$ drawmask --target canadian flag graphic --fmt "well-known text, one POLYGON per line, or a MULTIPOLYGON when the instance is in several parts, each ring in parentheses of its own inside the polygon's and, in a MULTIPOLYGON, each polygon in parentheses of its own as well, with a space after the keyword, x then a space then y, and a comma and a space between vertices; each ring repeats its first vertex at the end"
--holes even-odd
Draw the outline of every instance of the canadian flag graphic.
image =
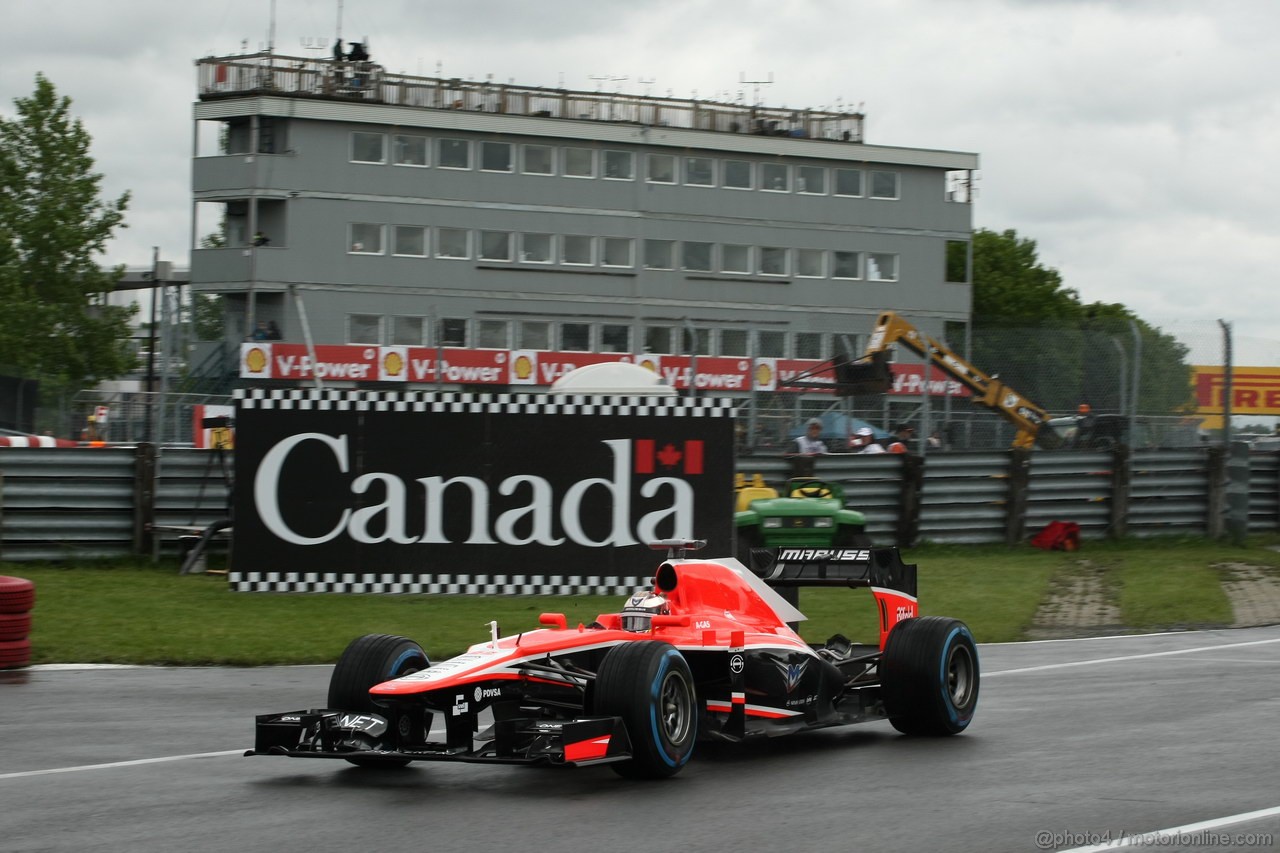
POLYGON ((704 444, 703 440, 685 440, 678 445, 674 442, 667 441, 662 443, 653 439, 636 439, 635 444, 635 456, 634 473, 639 474, 654 474, 661 468, 665 473, 680 466, 685 475, 703 474, 703 456, 704 444))

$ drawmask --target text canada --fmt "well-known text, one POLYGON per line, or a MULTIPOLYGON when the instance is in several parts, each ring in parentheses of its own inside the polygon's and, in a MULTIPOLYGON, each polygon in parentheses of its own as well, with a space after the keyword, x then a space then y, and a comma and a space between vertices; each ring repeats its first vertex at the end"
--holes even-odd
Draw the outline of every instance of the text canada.
POLYGON ((462 544, 559 545, 569 542, 587 547, 626 546, 668 538, 691 538, 695 529, 693 488, 687 480, 659 475, 640 479, 637 494, 646 501, 647 512, 632 520, 632 440, 624 439, 604 440, 613 460, 609 476, 584 478, 572 483, 558 496, 551 481, 533 474, 515 474, 499 481, 495 490, 502 499, 500 513, 491 508, 490 486, 476 476, 423 476, 407 482, 395 473, 368 471, 346 483, 354 504, 323 523, 328 532, 307 536, 291 528, 282 513, 282 477, 287 459, 298 446, 313 441, 328 447, 337 473, 350 474, 349 436, 312 433, 294 434, 274 445, 264 456, 254 478, 253 495, 260 520, 271 534, 291 544, 307 546, 321 545, 345 535, 360 543, 449 544, 456 541, 445 534, 446 505, 465 506, 469 497, 470 520, 462 544), (608 500, 610 517, 607 530, 585 530, 583 506, 597 506, 608 500), (424 501, 424 518, 410 520, 408 509, 410 488, 419 490, 424 501), (381 495, 381 501, 361 507, 357 498, 371 492, 381 495))

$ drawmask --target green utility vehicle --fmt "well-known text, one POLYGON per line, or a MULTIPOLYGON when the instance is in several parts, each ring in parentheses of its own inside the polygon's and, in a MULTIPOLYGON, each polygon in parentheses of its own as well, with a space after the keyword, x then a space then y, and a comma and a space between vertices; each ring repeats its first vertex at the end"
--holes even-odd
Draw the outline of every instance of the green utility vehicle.
POLYGON ((792 477, 782 493, 765 485, 759 474, 748 484, 743 477, 737 485, 735 524, 738 558, 749 565, 750 549, 795 546, 870 548, 872 542, 865 532, 865 518, 863 513, 844 507, 844 491, 840 484, 811 477, 792 477))

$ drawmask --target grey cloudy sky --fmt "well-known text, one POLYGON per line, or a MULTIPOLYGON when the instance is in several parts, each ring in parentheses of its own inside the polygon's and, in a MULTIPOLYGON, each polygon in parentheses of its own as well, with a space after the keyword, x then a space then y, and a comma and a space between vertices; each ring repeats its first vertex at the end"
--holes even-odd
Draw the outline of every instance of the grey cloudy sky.
MULTIPOLYGON (((797 107, 863 105, 871 144, 972 151, 982 157, 974 224, 1037 240, 1041 262, 1058 270, 1084 301, 1124 302, 1146 320, 1215 355, 1218 318, 1233 323, 1244 363, 1280 365, 1280 331, 1274 279, 1280 264, 1280 171, 1269 162, 1280 137, 1280 3, 1269 0, 596 0, 425 2, 420 0, 343 0, 343 37, 368 37, 374 59, 391 71, 595 90, 598 77, 628 77, 608 87, 687 97, 753 98, 752 86, 739 80, 774 79, 760 90, 764 103, 797 107)), ((106 261, 146 267, 156 245, 164 258, 186 265, 190 240, 190 157, 196 57, 256 50, 268 40, 269 0, 116 0, 0 0, 7 31, 0 63, 0 115, 13 116, 12 99, 31 95, 37 71, 50 79, 88 129, 107 196, 132 192, 127 228, 109 246, 106 261)), ((337 0, 276 0, 275 48, 280 54, 311 56, 302 39, 332 39, 337 29, 337 0)))

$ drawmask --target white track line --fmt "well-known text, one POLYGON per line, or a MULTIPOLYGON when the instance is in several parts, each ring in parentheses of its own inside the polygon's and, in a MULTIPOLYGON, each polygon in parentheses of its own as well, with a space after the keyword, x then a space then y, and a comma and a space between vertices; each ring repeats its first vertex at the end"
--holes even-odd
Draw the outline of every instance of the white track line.
POLYGON ((1280 643, 1280 638, 1206 646, 1184 649, 1113 657, 1018 668, 991 672, 983 672, 981 676, 984 679, 1003 675, 1028 673, 1108 663, 1129 661, 1188 654, 1277 643, 1280 643))
MULTIPOLYGON (((1059 853, 1095 853, 1101 851, 1160 845, 1164 847, 1174 837, 1199 833, 1243 823, 1280 815, 1280 806, 1213 819, 1196 823, 1129 836, 1102 844, 1065 850, 1059 853)), ((1187 840, 1194 846, 1219 846, 1217 843, 1202 845, 1191 839, 1187 840)), ((1176 849, 1182 849, 1182 845, 1178 844, 1176 849)))
POLYGON ((168 756, 98 764, 56 768, 0 774, 0 780, 93 770, 134 766, 202 758, 221 757, 233 755, 243 755, 244 749, 213 752, 168 756))

